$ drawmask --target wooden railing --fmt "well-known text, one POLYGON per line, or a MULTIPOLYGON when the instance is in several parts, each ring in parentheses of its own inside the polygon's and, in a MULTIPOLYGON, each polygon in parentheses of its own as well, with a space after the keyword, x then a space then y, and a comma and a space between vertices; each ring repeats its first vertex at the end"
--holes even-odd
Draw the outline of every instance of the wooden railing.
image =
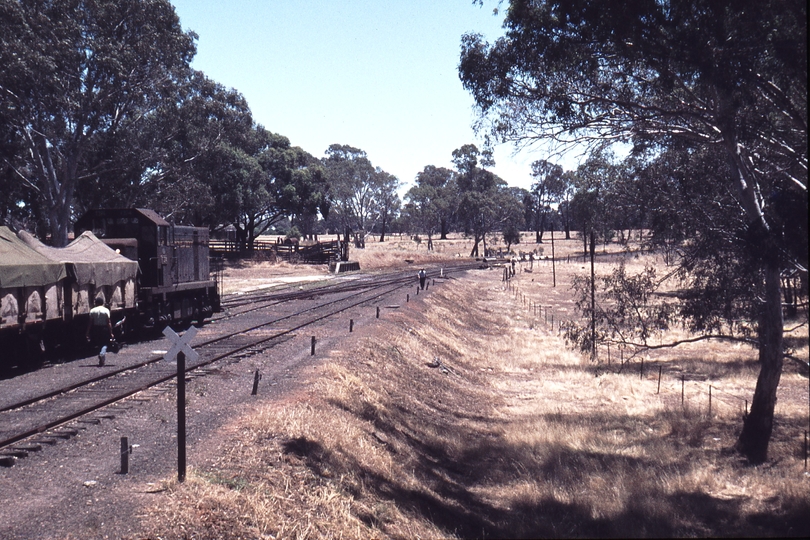
MULTIPOLYGON (((339 260, 341 251, 339 241, 321 242, 309 245, 301 245, 293 243, 280 243, 269 241, 255 241, 253 252, 272 254, 279 259, 295 262, 318 264, 325 264, 332 260, 339 260)), ((238 249, 238 243, 231 240, 210 239, 209 244, 210 255, 220 255, 229 256, 245 254, 238 249)))

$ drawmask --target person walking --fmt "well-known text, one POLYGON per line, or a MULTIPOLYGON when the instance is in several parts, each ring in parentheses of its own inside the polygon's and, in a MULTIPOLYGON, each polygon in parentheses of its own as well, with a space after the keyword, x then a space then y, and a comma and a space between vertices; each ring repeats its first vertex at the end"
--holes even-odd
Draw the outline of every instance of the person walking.
POLYGON ((418 276, 420 284, 421 289, 424 290, 425 288, 426 277, 426 273, 425 269, 421 269, 418 273, 418 276))
POLYGON ((98 355, 99 361, 99 367, 103 367, 105 364, 107 348, 113 336, 113 332, 110 312, 104 305, 104 300, 100 297, 95 298, 95 307, 90 310, 90 315, 86 335, 86 339, 96 347, 100 347, 100 351, 98 355))

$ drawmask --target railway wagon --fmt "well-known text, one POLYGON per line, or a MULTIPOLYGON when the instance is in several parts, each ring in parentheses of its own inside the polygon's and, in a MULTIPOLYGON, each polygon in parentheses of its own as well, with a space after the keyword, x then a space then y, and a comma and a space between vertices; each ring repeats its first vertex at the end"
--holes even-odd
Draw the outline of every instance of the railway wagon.
POLYGON ((96 298, 101 298, 110 311, 114 322, 133 314, 137 308, 136 290, 137 284, 138 263, 121 255, 103 243, 89 231, 85 231, 66 247, 56 248, 45 245, 26 231, 19 231, 17 235, 30 248, 52 261, 65 264, 67 275, 61 288, 62 312, 62 329, 54 329, 53 323, 43 336, 46 348, 54 349, 59 345, 77 345, 82 343, 90 312, 96 298))
POLYGON ((64 264, 52 261, 29 247, 5 226, 0 226, 0 369, 21 363, 27 359, 41 355, 41 342, 45 329, 60 324, 64 316, 63 287, 67 274, 64 264))
POLYGON ((152 210, 130 208, 126 209, 100 209, 89 211, 75 223, 75 235, 90 231, 103 242, 126 257, 138 263, 140 270, 137 291, 138 308, 133 321, 127 325, 138 329, 162 328, 167 324, 196 321, 201 322, 220 308, 220 298, 216 279, 210 278, 209 263, 209 229, 172 225, 152 210))

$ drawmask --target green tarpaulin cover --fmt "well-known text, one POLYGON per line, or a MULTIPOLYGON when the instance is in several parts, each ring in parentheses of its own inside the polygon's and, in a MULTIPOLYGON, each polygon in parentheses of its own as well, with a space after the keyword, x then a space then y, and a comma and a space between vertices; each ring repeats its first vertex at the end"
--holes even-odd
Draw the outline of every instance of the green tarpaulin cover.
POLYGON ((22 241, 35 251, 52 261, 67 263, 71 264, 78 284, 92 284, 96 286, 112 286, 121 281, 135 280, 138 269, 138 263, 121 255, 98 239, 92 232, 86 231, 64 248, 56 248, 44 245, 29 233, 20 230, 19 236, 22 241))
POLYGON ((11 230, 4 226, 0 226, 0 289, 30 286, 44 286, 53 284, 66 277, 66 270, 64 264, 50 260, 25 244, 11 230))

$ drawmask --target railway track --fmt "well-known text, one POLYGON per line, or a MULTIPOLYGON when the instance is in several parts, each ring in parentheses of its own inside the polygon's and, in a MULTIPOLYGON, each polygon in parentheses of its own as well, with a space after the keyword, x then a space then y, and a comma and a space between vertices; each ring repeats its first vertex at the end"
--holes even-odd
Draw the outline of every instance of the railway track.
MULTIPOLYGON (((0 464, 11 465, 15 459, 59 440, 69 438, 77 434, 76 423, 97 424, 104 418, 103 414, 91 414, 176 378, 176 363, 164 361, 161 356, 155 355, 144 361, 61 387, 33 397, 3 406, 0 410, 0 464)), ((273 316, 256 324, 240 327, 194 345, 199 357, 197 361, 187 364, 186 373, 204 374, 218 362, 262 352, 301 330, 349 309, 376 301, 415 282, 411 271, 299 291, 278 292, 253 296, 251 308, 232 315, 233 320, 248 312, 258 313, 262 309, 270 309, 283 303, 297 300, 326 298, 306 308, 281 316, 273 316)), ((452 269, 457 270, 472 268, 468 264, 452 269)), ((237 308, 245 304, 234 303, 237 308)))

